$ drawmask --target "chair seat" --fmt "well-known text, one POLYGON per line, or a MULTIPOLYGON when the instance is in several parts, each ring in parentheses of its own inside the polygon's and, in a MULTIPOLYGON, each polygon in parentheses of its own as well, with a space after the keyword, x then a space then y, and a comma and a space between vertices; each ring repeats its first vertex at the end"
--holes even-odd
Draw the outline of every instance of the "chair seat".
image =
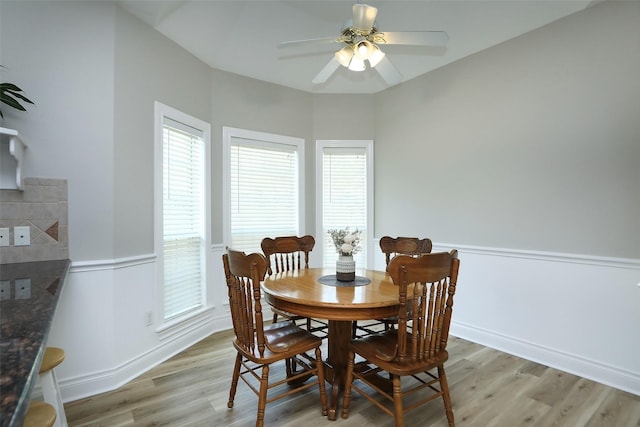
POLYGON ((264 332, 266 344, 266 348, 262 357, 257 351, 257 347, 253 352, 249 352, 235 340, 233 343, 237 350, 250 360, 255 362, 266 363, 291 357, 302 352, 306 352, 314 349, 322 344, 322 339, 299 327, 292 322, 288 321, 272 324, 264 327, 264 332))
MULTIPOLYGON (((368 362, 376 365, 391 374, 404 376, 426 371, 444 363, 448 358, 448 353, 446 350, 439 353, 430 358, 413 362, 408 361, 404 363, 400 363, 396 360, 398 341, 398 335, 396 330, 371 335, 351 341, 350 345, 352 350, 365 358, 368 362)), ((411 334, 407 334, 408 341, 410 341, 411 334)))
POLYGON ((63 349, 55 347, 46 347, 43 359, 39 372, 41 374, 55 368, 63 362, 65 358, 65 353, 63 349))
POLYGON ((53 426, 56 419, 56 412, 53 406, 44 402, 35 401, 30 403, 23 422, 23 427, 49 427, 53 426))

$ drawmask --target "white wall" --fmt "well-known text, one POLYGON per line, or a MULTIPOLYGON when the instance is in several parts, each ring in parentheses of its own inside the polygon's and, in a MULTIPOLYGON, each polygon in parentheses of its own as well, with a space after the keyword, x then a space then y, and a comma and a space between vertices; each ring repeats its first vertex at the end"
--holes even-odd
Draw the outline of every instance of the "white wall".
MULTIPOLYGON (((482 344, 640 395, 640 341, 636 339, 640 316, 640 261, 634 260, 579 256, 530 251, 507 250, 458 245, 461 264, 451 334, 482 344)), ((435 250, 449 250, 453 245, 436 245, 435 250)))

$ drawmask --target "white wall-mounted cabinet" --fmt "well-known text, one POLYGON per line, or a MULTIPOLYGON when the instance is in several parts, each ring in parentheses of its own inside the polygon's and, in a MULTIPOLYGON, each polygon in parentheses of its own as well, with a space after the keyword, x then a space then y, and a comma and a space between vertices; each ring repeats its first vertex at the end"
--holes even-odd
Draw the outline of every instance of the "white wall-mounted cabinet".
POLYGON ((0 127, 0 189, 12 189, 23 190, 23 158, 26 145, 16 130, 0 127))

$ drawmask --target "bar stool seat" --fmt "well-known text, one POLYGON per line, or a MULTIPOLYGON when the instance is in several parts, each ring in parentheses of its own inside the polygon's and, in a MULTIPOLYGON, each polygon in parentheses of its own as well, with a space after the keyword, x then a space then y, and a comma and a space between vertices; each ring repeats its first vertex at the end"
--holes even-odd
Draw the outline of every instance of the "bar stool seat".
POLYGON ((51 405, 44 402, 34 401, 29 404, 23 423, 23 427, 51 427, 54 425, 56 418, 56 409, 51 405))
POLYGON ((58 427, 68 427, 63 403, 54 369, 65 359, 65 353, 63 349, 55 347, 46 347, 43 359, 39 373, 39 377, 42 389, 43 398, 46 403, 52 405, 57 415, 54 426, 58 427))

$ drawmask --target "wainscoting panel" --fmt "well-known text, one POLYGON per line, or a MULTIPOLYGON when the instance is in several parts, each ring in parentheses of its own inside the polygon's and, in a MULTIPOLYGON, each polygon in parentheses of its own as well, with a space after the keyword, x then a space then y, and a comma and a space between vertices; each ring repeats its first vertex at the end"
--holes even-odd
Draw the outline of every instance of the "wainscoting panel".
MULTIPOLYGON (((458 248, 461 262, 458 290, 455 302, 451 334, 640 395, 640 341, 637 336, 640 322, 640 261, 518 251, 445 244, 435 244, 434 252, 458 248)), ((231 328, 222 263, 223 245, 213 245, 210 250, 207 308, 189 320, 160 331, 156 323, 155 286, 156 260, 153 254, 124 259, 91 262, 73 263, 49 339, 49 344, 64 348, 67 356, 57 372, 64 400, 70 401, 117 388, 192 344, 215 332, 231 328), (147 312, 152 314, 152 325, 147 325, 147 312)), ((375 269, 384 269, 384 257, 375 255, 375 269)))
MULTIPOLYGON (((215 332, 231 328, 228 305, 224 304, 227 298, 221 258, 224 247, 217 245, 210 249, 210 275, 208 279, 207 307, 192 318, 161 330, 157 326, 157 311, 155 283, 156 263, 154 254, 124 259, 76 263, 72 263, 68 278, 52 328, 48 343, 65 349, 66 359, 56 370, 64 401, 71 401, 115 389, 179 352, 215 332), (152 324, 147 323, 150 312, 152 324)), ((35 389, 33 394, 38 395, 39 390, 35 389)))
POLYGON ((640 324, 640 260, 591 257, 438 244, 434 246, 434 251, 446 251, 457 247, 461 263, 451 331, 452 335, 466 339, 640 395, 640 341, 638 331, 640 324))

